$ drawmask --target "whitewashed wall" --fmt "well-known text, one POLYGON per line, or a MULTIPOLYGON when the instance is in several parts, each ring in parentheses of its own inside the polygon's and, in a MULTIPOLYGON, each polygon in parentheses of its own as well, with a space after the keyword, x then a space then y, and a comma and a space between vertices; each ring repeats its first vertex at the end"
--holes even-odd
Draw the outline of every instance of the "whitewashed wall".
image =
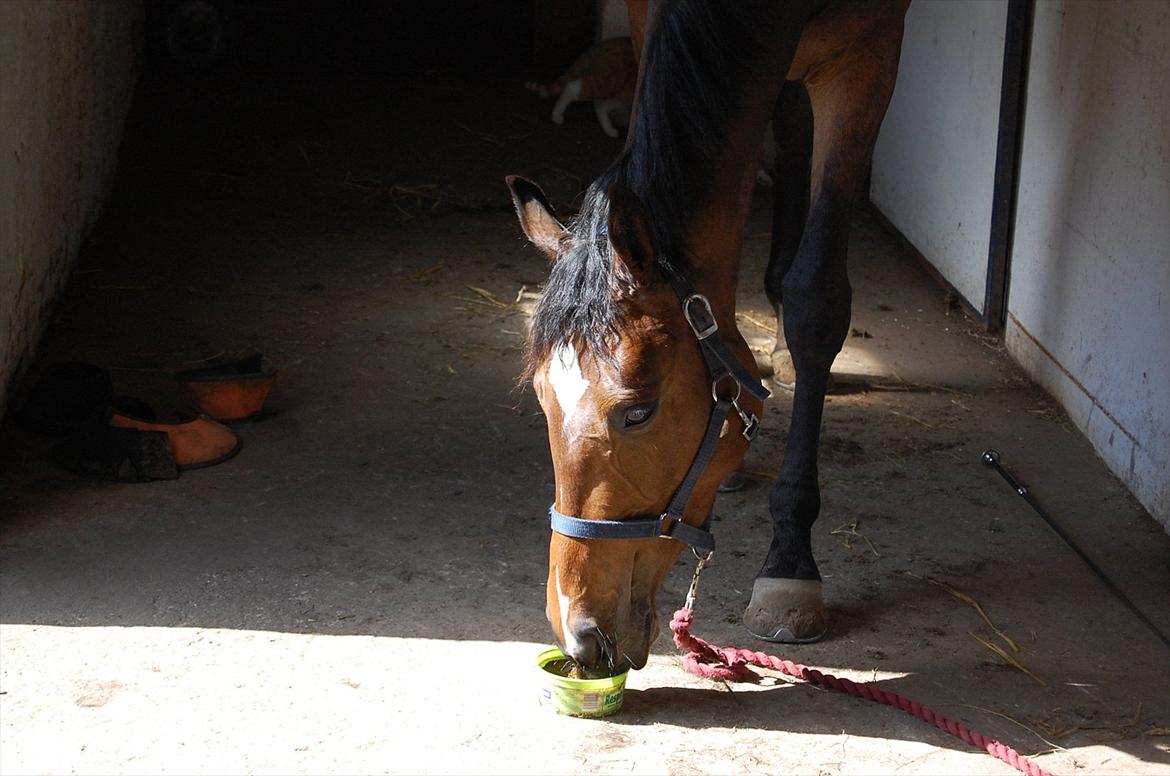
POLYGON ((1151 513, 1170 529, 1170 2, 1037 2, 1022 149, 1022 163, 1008 303, 1008 349, 1045 388, 1057 397, 1115 473, 1126 482, 1151 513))
POLYGON ((907 15, 899 78, 874 154, 870 199, 976 309, 982 308, 985 292, 1007 4, 1005 0, 950 2, 920 0, 912 4, 907 15))
MULTIPOLYGON (((1156 518, 1170 530, 1170 2, 1155 0, 1091 2, 1037 0, 1032 34, 1014 240, 1008 292, 1007 347, 1024 368, 1060 401, 1109 466, 1156 518)), ((879 208, 977 309, 983 303, 1007 2, 917 1, 908 15, 899 82, 875 152, 871 197, 879 208)))
POLYGON ((6 388, 38 343, 49 306, 63 284, 88 228, 93 224, 112 180, 118 148, 136 74, 143 10, 140 0, 76 0, 67 3, 38 0, 0 0, 0 415, 4 411, 6 388))

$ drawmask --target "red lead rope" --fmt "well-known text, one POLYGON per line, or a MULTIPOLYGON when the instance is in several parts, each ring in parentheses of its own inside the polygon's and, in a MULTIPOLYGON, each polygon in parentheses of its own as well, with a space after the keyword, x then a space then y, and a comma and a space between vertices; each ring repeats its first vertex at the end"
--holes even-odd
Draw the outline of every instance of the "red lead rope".
POLYGON ((857 683, 820 672, 815 669, 755 651, 735 648, 718 648, 691 634, 694 614, 687 607, 675 612, 670 626, 677 646, 690 652, 683 659, 684 670, 702 677, 726 681, 744 681, 756 678, 749 666, 768 668, 807 682, 894 707, 923 720, 1031 776, 1052 776, 1049 772, 1000 742, 986 737, 902 695, 886 690, 871 683, 857 683))

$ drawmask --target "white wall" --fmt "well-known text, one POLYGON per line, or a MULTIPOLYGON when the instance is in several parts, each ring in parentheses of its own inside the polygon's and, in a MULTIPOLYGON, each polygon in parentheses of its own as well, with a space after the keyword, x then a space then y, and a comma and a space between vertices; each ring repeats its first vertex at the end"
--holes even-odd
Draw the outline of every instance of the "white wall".
POLYGON ((10 381, 19 372, 39 340, 49 306, 66 279, 71 264, 108 191, 136 72, 142 21, 142 0, 75 0, 66 3, 37 0, 0 0, 0 415, 4 409, 10 381))
POLYGON ((1007 4, 1005 0, 986 0, 979 2, 933 2, 921 0, 912 4, 907 15, 898 82, 875 149, 870 197, 878 208, 976 309, 982 309, 985 292, 1007 4))
POLYGON ((1032 375, 1060 401, 1112 469, 1157 519, 1170 529, 1170 3, 1160 0, 1141 2, 1042 2, 1036 5, 1023 139, 1022 160, 1008 303, 1007 347, 1032 375))

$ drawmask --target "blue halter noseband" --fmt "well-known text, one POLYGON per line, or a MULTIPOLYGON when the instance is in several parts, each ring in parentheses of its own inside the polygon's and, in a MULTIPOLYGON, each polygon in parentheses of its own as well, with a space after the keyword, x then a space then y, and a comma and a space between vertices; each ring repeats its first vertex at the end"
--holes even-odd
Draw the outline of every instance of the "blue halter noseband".
POLYGON ((556 533, 576 539, 629 539, 662 538, 674 539, 708 555, 714 551, 716 541, 707 528, 710 517, 701 529, 684 523, 683 516, 693 491, 715 452, 723 422, 734 408, 744 425, 743 434, 750 444, 760 425, 756 415, 741 408, 738 401, 742 389, 762 401, 770 396, 770 391, 743 366, 718 333, 718 326, 707 297, 693 291, 683 279, 672 272, 668 272, 672 286, 682 302, 683 313, 697 338, 711 378, 713 406, 704 438, 688 471, 666 510, 660 516, 619 520, 591 520, 560 513, 553 504, 550 508, 551 528, 556 533), (718 388, 727 378, 735 383, 735 393, 729 398, 720 396, 718 388))

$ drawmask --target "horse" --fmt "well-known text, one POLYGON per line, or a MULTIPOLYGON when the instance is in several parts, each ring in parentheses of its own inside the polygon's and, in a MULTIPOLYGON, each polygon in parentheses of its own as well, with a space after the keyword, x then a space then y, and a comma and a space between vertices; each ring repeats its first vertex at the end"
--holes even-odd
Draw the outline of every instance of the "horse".
POLYGON ((507 180, 522 232, 551 262, 548 279, 531 318, 524 368, 546 417, 555 484, 545 611, 558 644, 589 675, 607 675, 644 666, 658 631, 656 596, 678 555, 689 544, 704 558, 714 546, 706 527, 719 484, 741 464, 767 396, 757 365, 735 322, 735 296, 743 234, 765 133, 770 123, 777 147, 772 242, 763 284, 777 317, 776 384, 792 383, 791 416, 784 457, 768 500, 774 533, 742 621, 752 635, 769 641, 806 642, 825 637, 829 621, 809 532, 820 510, 817 452, 829 370, 849 331, 851 291, 845 267, 849 226, 895 81, 908 0, 736 0, 665 0, 653 4, 648 18, 631 20, 640 61, 634 111, 623 152, 587 189, 577 215, 563 223, 538 184, 514 175, 507 180))

